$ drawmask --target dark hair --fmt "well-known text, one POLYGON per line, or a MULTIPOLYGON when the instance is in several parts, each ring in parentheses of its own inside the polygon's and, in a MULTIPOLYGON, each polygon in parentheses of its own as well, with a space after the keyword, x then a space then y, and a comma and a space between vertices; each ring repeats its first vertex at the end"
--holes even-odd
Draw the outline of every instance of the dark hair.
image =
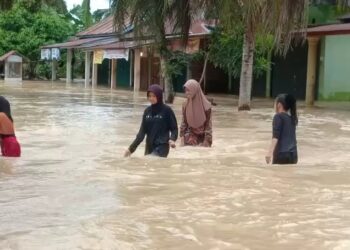
POLYGON ((298 120, 296 103, 296 99, 292 95, 288 94, 279 94, 276 99, 276 103, 281 103, 285 111, 290 111, 291 116, 292 120, 296 126, 298 124, 298 120))
POLYGON ((10 104, 8 100, 5 97, 1 96, 0 97, 0 112, 1 112, 5 113, 8 118, 13 122, 13 120, 11 114, 10 104))

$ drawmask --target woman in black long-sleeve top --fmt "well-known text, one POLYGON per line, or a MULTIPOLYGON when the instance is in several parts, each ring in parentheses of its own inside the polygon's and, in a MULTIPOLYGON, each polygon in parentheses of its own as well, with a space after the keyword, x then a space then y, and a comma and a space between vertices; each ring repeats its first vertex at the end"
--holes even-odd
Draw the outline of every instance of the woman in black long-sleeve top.
POLYGON ((149 154, 161 157, 167 157, 169 152, 169 147, 175 148, 175 142, 178 136, 178 130, 177 121, 174 113, 172 109, 168 106, 163 103, 163 91, 159 85, 151 85, 148 90, 147 95, 150 102, 151 106, 147 107, 144 112, 140 129, 134 141, 126 151, 125 154, 126 157, 131 155, 137 148, 144 139, 146 135, 146 146, 145 155, 149 155, 149 154))

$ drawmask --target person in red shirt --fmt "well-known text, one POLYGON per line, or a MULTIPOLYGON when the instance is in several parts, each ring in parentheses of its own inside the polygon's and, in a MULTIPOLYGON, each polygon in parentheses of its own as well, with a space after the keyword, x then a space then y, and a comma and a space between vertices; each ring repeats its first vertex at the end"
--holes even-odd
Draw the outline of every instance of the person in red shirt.
POLYGON ((3 156, 10 157, 20 157, 21 153, 21 149, 20 144, 19 144, 15 135, 15 131, 11 114, 10 104, 8 100, 4 97, 0 95, 0 131, 1 151, 3 156))

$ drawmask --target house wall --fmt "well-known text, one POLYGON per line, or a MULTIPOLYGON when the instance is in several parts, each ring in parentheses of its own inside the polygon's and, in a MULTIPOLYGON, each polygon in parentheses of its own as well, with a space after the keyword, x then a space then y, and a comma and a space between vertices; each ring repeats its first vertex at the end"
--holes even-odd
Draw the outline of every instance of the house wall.
POLYGON ((326 36, 322 41, 320 57, 319 78, 319 99, 324 100, 350 101, 350 35, 338 35, 336 36, 326 36))
POLYGON ((125 59, 118 59, 117 62, 117 75, 116 73, 117 81, 117 88, 130 88, 130 59, 129 61, 125 59))

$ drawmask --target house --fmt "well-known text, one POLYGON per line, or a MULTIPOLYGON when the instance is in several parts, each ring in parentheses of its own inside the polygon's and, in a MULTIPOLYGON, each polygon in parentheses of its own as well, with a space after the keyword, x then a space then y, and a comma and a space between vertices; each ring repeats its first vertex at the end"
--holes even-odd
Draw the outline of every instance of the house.
MULTIPOLYGON (((113 20, 113 16, 107 18, 87 29, 77 34, 74 39, 64 43, 54 44, 43 46, 42 49, 47 50, 59 48, 60 49, 67 49, 67 75, 66 79, 67 83, 72 83, 72 58, 74 50, 81 50, 85 52, 85 86, 91 86, 103 85, 113 88, 121 88, 132 89, 135 91, 145 91, 150 84, 162 84, 159 74, 160 70, 160 60, 159 56, 154 48, 154 43, 152 38, 141 40, 135 38, 133 27, 131 26, 121 32, 114 30, 113 20)), ((190 53, 206 47, 208 44, 211 23, 203 20, 197 20, 192 23, 189 34, 188 48, 190 53)), ((209 64, 205 80, 205 85, 208 90, 225 92, 227 88, 228 76, 221 70, 209 64)), ((201 76, 204 62, 193 62, 183 69, 183 75, 173 78, 174 88, 177 91, 183 91, 182 87, 187 78, 194 78, 199 80, 201 76)), ((172 33, 171 27, 166 27, 169 46, 174 50, 178 50, 180 40, 178 35, 172 33)))
POLYGON ((339 101, 350 101, 350 16, 346 15, 338 19, 341 23, 336 23, 311 27, 307 29, 307 41, 291 49, 285 57, 274 57, 272 70, 271 91, 272 97, 282 92, 286 92, 294 94, 299 99, 305 99, 308 105, 313 105, 315 100, 339 101))
POLYGON ((24 58, 22 55, 15 51, 10 51, 0 57, 0 69, 2 69, 2 74, 0 70, 0 74, 4 77, 5 83, 22 83, 22 79, 23 65, 24 58))

